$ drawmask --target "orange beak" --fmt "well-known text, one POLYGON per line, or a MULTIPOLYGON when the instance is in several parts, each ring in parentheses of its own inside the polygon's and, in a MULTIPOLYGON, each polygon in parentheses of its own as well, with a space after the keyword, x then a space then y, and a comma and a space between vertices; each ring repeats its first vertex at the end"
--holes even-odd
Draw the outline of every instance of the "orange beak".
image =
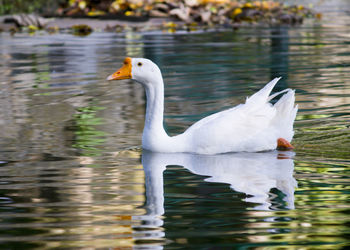
POLYGON ((132 66, 131 59, 132 58, 128 57, 126 58, 125 59, 123 65, 121 68, 111 75, 107 77, 107 80, 115 80, 130 79, 132 78, 132 74, 131 72, 132 66))

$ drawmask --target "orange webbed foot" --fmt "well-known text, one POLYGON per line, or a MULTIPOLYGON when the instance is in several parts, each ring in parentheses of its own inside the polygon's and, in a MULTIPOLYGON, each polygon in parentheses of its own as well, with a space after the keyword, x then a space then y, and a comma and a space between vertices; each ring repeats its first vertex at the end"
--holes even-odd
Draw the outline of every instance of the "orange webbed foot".
POLYGON ((278 138, 277 141, 277 149, 280 150, 290 150, 294 149, 294 146, 290 145, 292 144, 285 139, 283 138, 278 138))

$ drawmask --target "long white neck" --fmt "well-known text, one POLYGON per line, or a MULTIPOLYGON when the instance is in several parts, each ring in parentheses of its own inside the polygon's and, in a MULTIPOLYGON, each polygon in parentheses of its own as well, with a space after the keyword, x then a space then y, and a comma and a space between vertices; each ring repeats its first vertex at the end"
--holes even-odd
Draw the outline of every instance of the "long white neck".
POLYGON ((162 77, 160 73, 154 75, 152 79, 152 83, 142 83, 145 87, 147 102, 146 111, 145 124, 143 133, 142 142, 144 147, 150 150, 156 150, 161 147, 164 142, 168 141, 170 137, 166 133, 163 126, 164 104, 164 85, 162 77))

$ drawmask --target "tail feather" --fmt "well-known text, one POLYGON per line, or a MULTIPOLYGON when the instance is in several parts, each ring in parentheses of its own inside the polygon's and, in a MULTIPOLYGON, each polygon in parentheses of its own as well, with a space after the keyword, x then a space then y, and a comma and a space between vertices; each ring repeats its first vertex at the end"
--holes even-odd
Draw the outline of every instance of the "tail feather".
POLYGON ((279 136, 289 141, 291 141, 294 134, 293 128, 293 124, 296 117, 297 109, 298 111, 298 105, 294 106, 295 100, 295 91, 293 90, 289 90, 286 94, 281 97, 280 99, 274 106, 276 109, 276 115, 274 121, 276 126, 278 126, 280 132, 279 136))
POLYGON ((274 94, 268 97, 267 101, 270 101, 274 98, 281 94, 290 91, 288 90, 292 90, 288 88, 289 89, 285 89, 274 94))
POLYGON ((295 102, 295 91, 290 89, 286 89, 271 95, 270 94, 272 90, 277 83, 281 79, 280 77, 272 80, 266 86, 246 100, 246 104, 249 104, 244 106, 248 111, 256 111, 256 107, 261 111, 262 108, 266 108, 267 110, 272 108, 272 104, 267 105, 272 99, 281 94, 283 94, 281 98, 273 105, 275 112, 264 112, 273 115, 271 123, 276 129, 278 138, 280 137, 290 141, 292 140, 294 134, 293 127, 294 122, 298 108, 298 106, 294 104, 295 102))
POLYGON ((268 100, 270 94, 276 83, 282 78, 280 77, 274 79, 267 84, 266 84, 264 88, 263 88, 259 91, 251 96, 252 97, 247 98, 246 103, 254 103, 259 105, 260 104, 265 104, 268 100))

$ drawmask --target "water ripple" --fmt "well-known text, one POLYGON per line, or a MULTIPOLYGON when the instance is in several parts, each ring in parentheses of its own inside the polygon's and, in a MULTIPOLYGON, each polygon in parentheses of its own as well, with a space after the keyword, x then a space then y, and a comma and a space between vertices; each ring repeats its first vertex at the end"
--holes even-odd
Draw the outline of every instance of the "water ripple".
POLYGON ((5 248, 119 248, 269 248, 292 247, 340 248, 345 247, 349 230, 347 222, 350 155, 349 98, 349 26, 342 23, 336 26, 318 24, 300 27, 261 28, 249 27, 236 31, 165 34, 153 32, 113 34, 96 32, 85 38, 64 34, 29 36, 25 34, 8 35, 0 32, 1 63, 0 72, 4 80, 0 86, 0 123, 2 127, 0 134, 0 247, 5 248), (275 91, 288 87, 295 89, 299 111, 295 125, 295 155, 282 154, 232 155, 209 158, 180 155, 176 157, 149 155, 140 149, 145 107, 145 97, 142 87, 130 81, 111 83, 105 81, 106 77, 120 66, 125 56, 148 57, 162 68, 165 84, 165 120, 170 134, 180 133, 195 121, 214 112, 240 103, 274 77, 283 76, 275 91))

